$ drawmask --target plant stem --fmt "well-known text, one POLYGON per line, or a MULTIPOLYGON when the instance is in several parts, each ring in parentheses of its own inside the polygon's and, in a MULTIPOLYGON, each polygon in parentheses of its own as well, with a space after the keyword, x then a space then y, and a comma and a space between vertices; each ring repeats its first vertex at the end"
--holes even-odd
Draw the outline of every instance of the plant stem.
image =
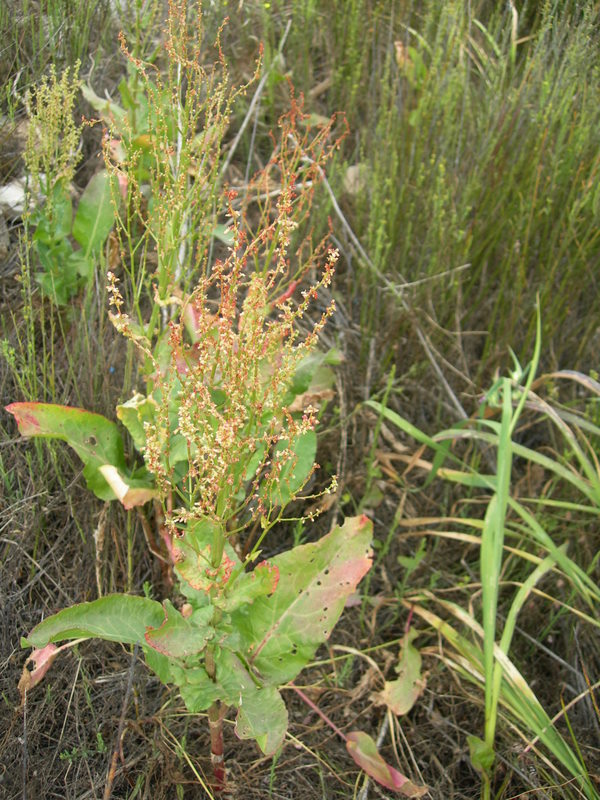
POLYGON ((213 771, 214 783, 212 787, 216 794, 221 794, 227 790, 227 779, 224 759, 223 724, 223 711, 220 703, 217 701, 212 704, 208 710, 208 716, 211 745, 211 760, 213 771))
MULTIPOLYGON (((222 795, 227 792, 227 779, 224 758, 223 721, 226 711, 226 706, 216 700, 208 709, 208 717, 211 747, 211 760, 214 782, 212 788, 216 794, 222 795)), ((216 667, 212 647, 207 647, 205 666, 208 675, 214 682, 216 675, 216 667)))

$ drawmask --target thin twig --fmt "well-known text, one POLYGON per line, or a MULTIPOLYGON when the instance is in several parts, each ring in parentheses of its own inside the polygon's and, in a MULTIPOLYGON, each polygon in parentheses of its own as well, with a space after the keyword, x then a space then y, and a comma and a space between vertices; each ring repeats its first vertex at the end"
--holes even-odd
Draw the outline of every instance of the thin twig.
POLYGON ((348 741, 348 738, 344 732, 336 726, 334 722, 300 689, 291 682, 286 685, 295 691, 306 704, 325 721, 326 724, 346 742, 348 741))

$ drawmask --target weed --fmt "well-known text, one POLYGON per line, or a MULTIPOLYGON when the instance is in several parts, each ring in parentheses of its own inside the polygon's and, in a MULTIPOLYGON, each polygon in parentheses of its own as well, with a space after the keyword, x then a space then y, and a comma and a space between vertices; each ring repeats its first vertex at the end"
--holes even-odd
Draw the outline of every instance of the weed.
MULTIPOLYGON (((335 305, 329 304, 303 338, 297 325, 333 275, 337 252, 306 240, 297 251, 293 268, 288 255, 292 232, 311 200, 297 183, 299 169, 310 187, 328 155, 327 128, 312 139, 296 130, 301 110, 296 104, 281 125, 284 134, 276 158, 254 184, 261 189, 276 167, 283 179, 275 207, 263 199, 255 232, 227 193, 232 242, 227 258, 209 266, 190 213, 206 206, 206 182, 215 182, 214 166, 204 175, 201 165, 216 157, 210 129, 222 130, 232 96, 218 93, 213 77, 200 70, 188 29, 185 3, 171 4, 166 48, 170 59, 168 96, 177 98, 177 126, 165 110, 165 86, 147 80, 147 65, 134 62, 143 77, 149 113, 155 114, 147 166, 136 154, 132 128, 118 131, 127 138, 126 155, 113 165, 110 147, 104 155, 118 186, 120 164, 126 164, 127 192, 116 224, 122 247, 129 247, 131 314, 126 313, 117 277, 107 274, 113 325, 138 351, 146 391, 119 406, 116 412, 146 464, 127 466, 123 440, 116 424, 98 414, 54 404, 16 403, 9 406, 23 435, 65 439, 83 462, 87 486, 102 500, 119 499, 127 509, 153 502, 158 536, 154 550, 175 572, 184 602, 181 607, 127 594, 115 594, 65 609, 38 624, 23 643, 34 648, 21 682, 22 698, 42 678, 60 651, 53 642, 94 637, 142 646, 147 662, 163 682, 176 684, 190 713, 208 712, 215 793, 227 791, 223 751, 223 719, 230 705, 237 708, 236 731, 240 738, 255 738, 266 755, 278 751, 287 730, 287 712, 277 687, 295 677, 330 633, 348 597, 370 565, 371 525, 365 517, 345 521, 317 543, 302 545, 256 565, 264 537, 283 517, 285 507, 299 496, 315 469, 316 403, 332 383, 323 355, 315 351, 319 335, 335 305), (136 253, 156 247, 157 263, 152 302, 147 309, 141 298, 147 264, 136 253), (320 273, 295 303, 292 298, 299 281, 318 269, 320 273), (148 179, 151 191, 147 209, 142 209, 142 182, 148 179), (240 544, 241 533, 259 525, 259 535, 240 544), (189 290, 194 273, 187 264, 201 268, 196 288, 189 290), (187 75, 185 101, 182 97, 184 69, 187 75)), ((54 191, 71 163, 60 166, 64 143, 52 144, 49 165, 54 168, 49 217, 60 217, 54 191)))
MULTIPOLYGON (((596 435, 597 428, 580 415, 561 409, 540 398, 534 390, 548 378, 535 379, 541 351, 541 326, 538 315, 538 336, 533 360, 524 369, 517 363, 510 377, 499 378, 484 398, 476 419, 429 437, 390 409, 369 401, 385 418, 435 452, 428 480, 436 476, 465 487, 485 492, 485 517, 459 520, 476 533, 468 539, 480 547, 481 622, 468 610, 430 591, 409 594, 403 602, 441 634, 453 652, 445 661, 462 676, 484 687, 485 737, 468 736, 472 761, 483 777, 482 798, 491 798, 493 769, 496 756, 494 746, 500 706, 544 744, 590 800, 598 795, 577 747, 570 748, 509 656, 517 618, 531 594, 549 597, 535 587, 553 571, 571 587, 572 597, 567 603, 554 596, 563 609, 595 625, 600 592, 588 569, 579 565, 567 553, 568 540, 558 544, 542 524, 545 510, 575 508, 584 515, 598 515, 600 508, 600 485, 595 457, 583 430, 596 435), (520 444, 517 433, 523 410, 530 409, 541 419, 552 423, 566 444, 566 454, 553 458, 520 444), (513 459, 520 458, 553 476, 551 493, 524 499, 512 487, 513 459), (496 468, 488 473, 467 464, 452 452, 452 445, 473 440, 485 450, 496 468), (498 627, 500 593, 516 585, 500 634, 498 627), (565 481, 580 494, 580 502, 572 503, 558 498, 558 486, 565 481), (457 622, 468 627, 473 637, 469 638, 429 608, 434 603, 457 622), (507 572, 510 559, 518 559, 526 573, 521 579, 510 579, 507 572), (495 455, 490 457, 488 447, 495 448, 495 455), (584 610, 576 606, 579 599, 584 610)), ((598 395, 600 387, 593 379, 575 372, 558 373, 551 376, 576 380, 598 395)), ((438 534, 460 538, 462 534, 438 534)))

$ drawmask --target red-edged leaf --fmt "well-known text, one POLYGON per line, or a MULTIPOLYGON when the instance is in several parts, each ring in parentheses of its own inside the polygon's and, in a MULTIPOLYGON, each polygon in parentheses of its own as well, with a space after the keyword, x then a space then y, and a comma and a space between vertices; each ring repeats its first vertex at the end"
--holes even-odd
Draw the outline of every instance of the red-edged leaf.
POLYGON ((164 610, 160 603, 144 597, 128 595, 111 594, 91 602, 84 602, 63 610, 39 623, 22 642, 22 646, 44 647, 49 643, 68 639, 95 638, 133 644, 141 642, 148 627, 158 627, 164 619, 164 610))
POLYGON ((32 688, 43 679, 60 650, 55 644, 48 644, 43 648, 34 650, 25 663, 18 686, 23 704, 26 692, 32 688), (28 666, 32 661, 35 666, 31 671, 28 666))
POLYGON ((164 602, 165 618, 159 627, 146 631, 144 638, 151 647, 166 656, 179 658, 200 653, 204 648, 208 640, 212 634, 212 630, 208 625, 214 609, 209 606, 199 610, 190 618, 184 617, 168 600, 164 602), (199 613, 202 618, 198 619, 199 613))
POLYGON ((376 744, 369 735, 361 731, 353 731, 348 734, 346 744, 347 750, 357 765, 376 781, 387 788, 411 798, 421 797, 428 792, 428 788, 415 785, 407 778, 394 768, 385 762, 378 752, 376 744))
POLYGON ((275 591, 270 597, 258 597, 250 607, 242 606, 232 614, 232 626, 241 633, 247 657, 252 665, 269 684, 282 684, 295 677, 312 657, 318 646, 328 638, 344 607, 346 599, 354 590, 371 565, 370 545, 373 527, 365 516, 346 520, 342 527, 337 527, 318 542, 299 546, 272 559, 271 563, 279 569, 279 582, 275 591))
POLYGON ((151 479, 128 479, 122 438, 116 424, 101 415, 73 407, 33 402, 9 404, 5 409, 15 417, 21 434, 25 437, 33 436, 59 439, 68 443, 75 451, 84 464, 84 476, 90 490, 103 500, 119 499, 126 508, 142 504, 156 494, 151 479))

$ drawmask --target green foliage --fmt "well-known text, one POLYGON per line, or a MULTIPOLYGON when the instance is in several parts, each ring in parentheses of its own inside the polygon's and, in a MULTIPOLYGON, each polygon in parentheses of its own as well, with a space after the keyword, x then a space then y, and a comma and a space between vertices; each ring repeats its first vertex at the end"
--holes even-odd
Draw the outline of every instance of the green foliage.
MULTIPOLYGON (((262 564, 246 573, 238 560, 232 573, 230 569, 221 585, 190 592, 180 572, 182 590, 191 600, 179 611, 167 599, 162 606, 151 599, 126 595, 112 595, 68 608, 42 621, 22 642, 39 652, 54 642, 91 637, 142 645, 150 666, 165 683, 176 683, 190 712, 202 712, 218 701, 238 709, 236 732, 240 738, 255 738, 265 754, 272 754, 281 746, 287 727, 287 713, 277 687, 294 678, 313 656, 319 644, 327 640, 349 596, 370 566, 371 523, 365 518, 349 519, 316 543, 299 546, 276 557, 262 568, 275 578, 251 597, 247 584, 258 583, 262 564)), ((204 563, 203 572, 211 572, 209 562, 204 563)))
MULTIPOLYGON (((597 51, 599 11, 593 3, 496 4, 485 2, 388 2, 381 0, 329 0, 319 4, 276 2, 264 21, 274 48, 289 16, 292 23, 285 49, 287 67, 300 88, 315 97, 311 109, 344 108, 353 134, 329 179, 359 244, 349 293, 360 309, 360 324, 371 336, 380 334, 382 314, 392 326, 407 307, 413 312, 403 328, 409 336, 416 324, 422 327, 440 354, 462 371, 467 391, 490 374, 509 345, 531 351, 536 329, 523 321, 523 310, 532 307, 540 292, 545 340, 558 365, 566 359, 578 369, 594 354, 593 304, 586 287, 596 284, 589 265, 596 262, 600 243, 595 220, 598 209, 598 150, 593 132, 600 126, 597 51), (566 345, 566 329, 577 347, 566 345)), ((331 212, 328 199, 321 206, 331 212)))
MULTIPOLYGON (((367 403, 400 429, 435 452, 428 481, 436 477, 475 490, 486 504, 484 518, 455 520, 473 529, 480 548, 481 623, 469 611, 428 591, 405 598, 406 605, 440 632, 451 648, 450 662, 460 675, 483 686, 485 698, 485 738, 470 737, 469 744, 474 765, 483 775, 483 797, 490 797, 494 761, 494 744, 500 707, 540 739, 577 782, 588 799, 598 797, 579 752, 573 751, 554 726, 536 696, 509 657, 518 616, 538 584, 552 571, 569 584, 573 599, 563 607, 598 627, 600 587, 593 581, 589 565, 581 565, 567 553, 570 537, 558 544, 543 522, 560 509, 593 517, 600 515, 600 480, 592 447, 582 431, 597 435, 598 429, 583 416, 540 399, 533 387, 545 379, 535 379, 541 351, 541 325, 538 314, 537 340, 533 360, 523 369, 518 363, 510 377, 499 378, 488 392, 476 418, 432 436, 424 434, 395 412, 374 402, 367 403), (565 441, 563 455, 553 458, 518 442, 519 421, 526 408, 534 412, 540 422, 550 423, 565 441), (513 486, 513 460, 518 457, 531 465, 537 465, 551 476, 552 493, 539 497, 520 497, 513 486), (519 560, 526 577, 519 579, 499 631, 499 601, 507 576, 507 551, 519 560), (475 442, 488 453, 491 446, 495 452, 493 472, 483 472, 476 462, 466 462, 453 452, 460 442, 475 442), (475 634, 474 640, 462 635, 429 607, 434 603, 475 634), (580 494, 579 502, 563 501, 560 493, 563 486, 580 494), (577 600, 586 608, 587 613, 576 607, 577 600)), ((575 380, 600 396, 600 385, 593 379, 573 371, 553 373, 551 377, 575 380)))
POLYGON ((78 70, 77 64, 72 71, 67 68, 59 81, 53 69, 49 80, 44 79, 34 92, 29 93, 26 102, 29 112, 28 140, 24 156, 29 182, 28 203, 34 204, 25 221, 34 229, 27 244, 31 246, 42 268, 35 276, 43 293, 59 306, 64 306, 93 275, 96 262, 114 223, 108 172, 102 171, 92 178, 81 196, 74 216, 71 197, 71 184, 78 161, 81 130, 73 121, 74 102, 79 89, 78 70), (79 244, 80 250, 73 247, 73 239, 79 244))

